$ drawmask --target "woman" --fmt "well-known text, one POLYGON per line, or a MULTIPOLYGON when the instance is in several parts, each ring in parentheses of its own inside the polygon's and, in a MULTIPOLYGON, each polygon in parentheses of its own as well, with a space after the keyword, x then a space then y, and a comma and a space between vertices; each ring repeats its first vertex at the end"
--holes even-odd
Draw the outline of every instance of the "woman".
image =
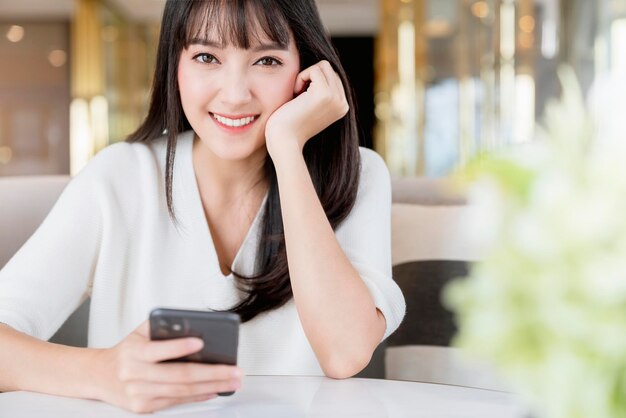
POLYGON ((375 347, 399 325, 405 310, 402 295, 390 276, 390 180, 382 159, 371 151, 359 149, 353 102, 339 59, 324 32, 313 0, 192 1, 170 0, 165 5, 150 110, 144 124, 124 143, 113 145, 103 151, 70 183, 42 226, 0 273, 0 370, 0 390, 25 390, 103 400, 137 412, 149 412, 176 404, 209 399, 219 393, 238 389, 242 374, 303 374, 344 378, 354 375, 367 365, 375 347), (202 342, 193 338, 150 342, 146 320, 151 309, 162 306, 195 309, 231 310, 241 315, 239 367, 159 362, 198 352, 202 342), (88 294, 92 297, 88 348, 70 348, 45 342, 88 294))

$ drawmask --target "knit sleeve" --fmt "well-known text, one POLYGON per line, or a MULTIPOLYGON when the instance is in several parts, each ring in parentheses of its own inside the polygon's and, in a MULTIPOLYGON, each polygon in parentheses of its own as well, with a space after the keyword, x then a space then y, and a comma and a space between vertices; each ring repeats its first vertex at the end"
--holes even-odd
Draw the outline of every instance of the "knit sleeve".
POLYGON ((78 306, 87 298, 99 250, 102 222, 94 179, 93 170, 88 167, 69 183, 48 215, 36 231, 0 272, 0 321, 19 331, 43 340, 49 339, 78 306))
POLYGON ((392 277, 391 252, 391 186, 390 175, 382 158, 373 151, 361 148, 362 161, 361 176, 357 198, 353 210, 336 231, 336 236, 344 252, 360 275, 371 294, 377 307, 385 317, 387 327, 383 339, 387 337, 398 328, 404 316, 406 308, 405 301, 401 291, 392 277))

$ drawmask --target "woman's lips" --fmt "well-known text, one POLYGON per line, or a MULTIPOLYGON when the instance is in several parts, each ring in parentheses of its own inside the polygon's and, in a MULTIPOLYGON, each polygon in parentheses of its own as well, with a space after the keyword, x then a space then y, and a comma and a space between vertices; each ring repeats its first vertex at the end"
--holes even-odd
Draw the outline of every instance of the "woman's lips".
POLYGON ((239 133, 250 129, 258 119, 259 115, 250 114, 246 115, 238 115, 228 116, 214 113, 210 113, 212 120, 221 128, 228 132, 233 133, 239 133))

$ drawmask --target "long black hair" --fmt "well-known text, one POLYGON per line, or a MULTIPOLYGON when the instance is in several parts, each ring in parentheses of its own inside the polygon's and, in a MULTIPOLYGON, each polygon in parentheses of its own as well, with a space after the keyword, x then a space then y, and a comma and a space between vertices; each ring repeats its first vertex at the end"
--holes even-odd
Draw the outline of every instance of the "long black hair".
MULTIPOLYGON (((303 153, 311 178, 326 215, 334 230, 344 220, 353 208, 359 183, 360 161, 358 133, 353 93, 338 55, 325 31, 313 0, 167 0, 165 7, 161 27, 149 112, 144 122, 126 141, 133 142, 148 142, 158 139, 166 131, 167 141, 165 182, 167 205, 171 218, 175 220, 174 204, 172 199, 173 169, 178 133, 192 129, 183 111, 178 90, 177 72, 181 51, 188 47, 192 38, 205 38, 209 30, 222 35, 224 44, 246 49, 250 47, 250 37, 259 35, 256 31, 262 30, 269 39, 283 46, 288 46, 290 30, 299 53, 302 70, 322 60, 329 61, 342 80, 350 110, 347 115, 324 130, 306 143, 303 153)), ((263 312, 278 308, 290 300, 292 296, 276 173, 271 158, 267 157, 264 168, 269 187, 261 225, 261 233, 254 275, 247 277, 234 272, 238 287, 246 293, 244 300, 229 310, 240 315, 244 323, 263 312)))

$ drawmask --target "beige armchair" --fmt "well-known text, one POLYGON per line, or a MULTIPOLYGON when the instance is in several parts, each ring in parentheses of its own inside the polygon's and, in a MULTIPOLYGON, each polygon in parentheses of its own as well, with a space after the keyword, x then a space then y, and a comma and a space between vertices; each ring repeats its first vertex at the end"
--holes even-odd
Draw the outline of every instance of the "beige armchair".
POLYGON ((69 180, 69 176, 32 176, 28 177, 0 177, 0 231, 2 231, 2 240, 0 240, 0 267, 4 266, 10 258, 32 234, 41 223, 62 191, 69 180))
MULTIPOLYGON (((69 180, 69 176, 25 176, 0 178, 0 229, 1 233, 0 248, 0 269, 4 266, 12 256, 27 240, 35 231, 49 212, 69 180)), ((51 339, 51 341, 75 346, 87 346, 87 329, 89 309, 89 300, 86 300, 74 313, 51 339)))
POLYGON ((394 279, 403 291, 407 305, 407 313, 399 329, 386 340, 384 352, 385 377, 389 379, 408 380, 502 390, 503 386, 487 366, 466 358, 455 348, 449 347, 456 330, 453 314, 442 305, 441 294, 444 287, 454 278, 466 276, 471 262, 481 259, 481 253, 473 241, 470 232, 474 212, 460 193, 454 191, 448 181, 420 178, 402 178, 393 180, 392 231, 392 258, 394 279))

